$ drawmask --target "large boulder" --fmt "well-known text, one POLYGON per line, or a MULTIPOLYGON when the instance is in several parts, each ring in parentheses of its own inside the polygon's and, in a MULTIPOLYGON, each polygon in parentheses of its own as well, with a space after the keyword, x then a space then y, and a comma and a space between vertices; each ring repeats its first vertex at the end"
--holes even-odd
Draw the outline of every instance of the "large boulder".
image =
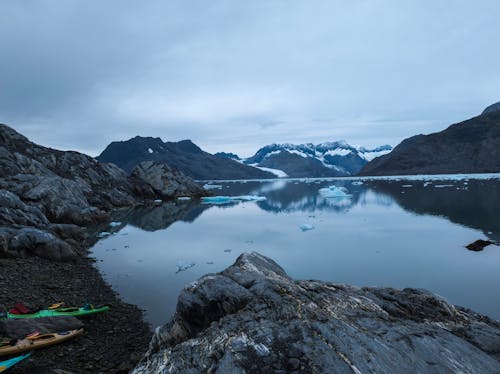
POLYGON ((171 168, 164 163, 156 163, 152 161, 143 161, 131 171, 131 176, 151 187, 152 190, 163 198, 167 199, 182 196, 201 196, 205 195, 204 189, 199 185, 194 182, 191 178, 187 177, 179 171, 171 168))
POLYGON ((0 227, 0 256, 7 257, 19 257, 23 258, 31 256, 36 256, 58 261, 76 261, 79 257, 78 253, 67 243, 50 232, 32 227, 25 227, 19 229, 0 227))
POLYGON ((244 253, 232 266, 220 273, 207 275, 186 287, 180 294, 175 316, 168 324, 156 330, 146 356, 133 372, 137 374, 171 372, 196 373, 280 373, 289 372, 346 373, 399 372, 425 373, 432 372, 500 372, 500 323, 465 309, 451 305, 441 298, 427 291, 414 289, 397 290, 389 288, 361 288, 317 281, 295 281, 275 262, 257 253, 244 253))

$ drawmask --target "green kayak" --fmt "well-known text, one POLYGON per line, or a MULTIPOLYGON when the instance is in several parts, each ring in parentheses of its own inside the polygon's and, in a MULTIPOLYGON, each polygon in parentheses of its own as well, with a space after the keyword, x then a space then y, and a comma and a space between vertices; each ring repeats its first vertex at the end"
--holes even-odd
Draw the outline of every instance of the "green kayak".
POLYGON ((15 357, 5 361, 0 361, 0 372, 3 372, 7 370, 18 363, 19 362, 25 359, 31 355, 29 353, 24 355, 16 357, 15 357))
POLYGON ((14 314, 7 311, 6 316, 8 318, 22 319, 27 318, 57 317, 58 316, 84 316, 104 312, 109 310, 109 306, 98 306, 87 308, 83 307, 79 308, 62 308, 50 310, 40 310, 34 313, 30 314, 14 314))

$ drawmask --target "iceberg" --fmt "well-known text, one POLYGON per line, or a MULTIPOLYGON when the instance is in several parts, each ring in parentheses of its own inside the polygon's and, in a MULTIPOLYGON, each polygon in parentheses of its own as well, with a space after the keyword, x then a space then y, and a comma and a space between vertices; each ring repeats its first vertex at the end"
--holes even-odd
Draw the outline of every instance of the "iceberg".
POLYGON ((363 182, 361 181, 354 181, 353 180, 352 185, 363 185, 363 182))
POLYGON ((209 197, 202 197, 202 203, 205 204, 227 204, 232 202, 231 197, 227 196, 213 196, 209 197))
POLYGON ((178 261, 177 264, 177 269, 176 273, 187 270, 190 268, 195 266, 197 264, 194 262, 188 261, 190 262, 182 261, 178 261))
POLYGON ((110 222, 109 225, 112 228, 120 226, 123 223, 116 221, 112 221, 114 222, 110 222))
POLYGON ((306 231, 313 230, 314 228, 314 226, 310 224, 302 224, 298 227, 304 232, 306 231))
POLYGON ((323 197, 328 198, 347 198, 351 197, 351 196, 346 188, 342 187, 333 186, 329 186, 329 187, 319 189, 319 192, 323 197))
POLYGON ((191 197, 187 196, 181 196, 176 198, 181 201, 186 201, 191 200, 191 197))
POLYGON ((208 184, 203 185, 203 188, 207 190, 214 189, 222 189, 222 185, 211 184, 207 183, 208 184))
POLYGON ((202 204, 227 204, 236 202, 261 201, 266 200, 266 198, 262 196, 250 195, 244 195, 240 196, 218 196, 202 197, 202 204))
POLYGON ((103 238, 111 235, 111 233, 109 232, 101 232, 96 236, 99 238, 103 238))

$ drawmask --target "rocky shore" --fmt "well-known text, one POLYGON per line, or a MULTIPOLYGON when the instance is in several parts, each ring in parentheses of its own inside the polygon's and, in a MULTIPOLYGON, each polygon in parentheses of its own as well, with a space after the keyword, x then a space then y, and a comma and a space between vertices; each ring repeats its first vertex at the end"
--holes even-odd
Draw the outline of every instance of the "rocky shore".
POLYGON ((181 196, 197 197, 206 195, 204 189, 189 178, 164 164, 148 162, 137 165, 130 175, 114 165, 101 163, 89 156, 77 152, 55 150, 35 144, 6 125, 0 125, 0 302, 5 309, 19 300, 32 307, 46 307, 55 302, 63 301, 69 306, 80 306, 86 303, 110 305, 111 311, 80 320, 73 318, 54 321, 33 320, 30 324, 16 327, 11 321, 0 321, 0 335, 13 338, 27 331, 48 331, 52 328, 77 328, 84 324, 85 334, 68 343, 41 350, 13 369, 11 373, 67 373, 117 373, 130 371, 143 355, 151 336, 150 328, 143 322, 141 309, 122 302, 104 281, 89 256, 88 249, 96 240, 97 229, 107 227, 117 211, 138 207, 154 207, 165 201, 171 211, 176 211, 175 198, 181 196))
MULTIPOLYGON (((46 306, 63 300, 67 305, 83 305, 88 302, 110 305, 110 311, 77 320, 67 321, 64 329, 77 328, 83 323, 85 331, 84 335, 66 343, 34 352, 30 358, 12 369, 11 373, 56 373, 60 370, 73 373, 127 373, 133 368, 147 348, 151 335, 150 327, 143 322, 142 313, 137 307, 122 302, 105 282, 90 260, 83 260, 76 263, 64 263, 38 258, 26 259, 0 259, 0 275, 1 273, 0 304, 11 307, 16 301, 23 301, 31 307, 46 306)), ((40 332, 39 321, 33 320, 37 323, 32 327, 40 332)), ((61 317, 51 318, 56 321, 61 317)), ((0 321, 0 332, 3 325, 0 321)))
POLYGON ((500 373, 500 323, 467 309, 452 305, 428 291, 416 289, 366 288, 309 280, 299 281, 291 279, 280 266, 270 259, 254 252, 242 254, 234 264, 220 273, 206 275, 186 287, 179 296, 176 313, 170 322, 156 330, 147 353, 133 373, 299 373, 456 373, 500 373))

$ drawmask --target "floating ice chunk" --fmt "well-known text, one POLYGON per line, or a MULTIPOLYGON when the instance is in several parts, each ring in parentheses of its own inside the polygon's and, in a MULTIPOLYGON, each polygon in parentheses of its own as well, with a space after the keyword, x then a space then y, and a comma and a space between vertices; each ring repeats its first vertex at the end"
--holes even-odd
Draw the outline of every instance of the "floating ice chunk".
POLYGON ((407 184, 400 186, 404 188, 409 188, 413 187, 413 185, 407 184))
POLYGON ((319 189, 319 192, 323 197, 328 198, 347 198, 352 196, 348 194, 348 190, 346 188, 342 187, 333 186, 329 186, 329 187, 319 189))
POLYGON ((207 204, 227 204, 232 202, 232 200, 230 196, 214 196, 210 197, 202 197, 202 203, 207 204))
POLYGON ((148 148, 148 153, 152 154, 154 151, 150 148, 148 148))
POLYGON ((97 235, 99 239, 100 238, 103 238, 111 235, 111 233, 109 232, 101 232, 97 235))
POLYGON ((350 184, 355 185, 363 185, 363 182, 361 181, 354 181, 350 184))
POLYGON ((429 181, 428 182, 424 182, 423 187, 425 187, 433 183, 429 181))
POLYGON ((109 225, 112 228, 120 226, 123 223, 116 221, 112 221, 114 222, 110 222, 109 225))
POLYGON ((191 197, 187 196, 181 196, 176 198, 179 200, 184 201, 192 200, 191 199, 191 197))
POLYGON ((177 265, 177 269, 176 273, 187 270, 190 268, 195 266, 196 264, 195 262, 187 261, 178 261, 176 267, 177 265))
POLYGON ((243 195, 241 196, 236 196, 233 198, 234 200, 247 201, 262 201, 266 200, 266 197, 253 195, 243 195))
POLYGON ((450 184, 446 184, 444 185, 436 185, 433 187, 438 188, 452 187, 454 186, 450 184))
POLYGON ((207 190, 214 189, 222 189, 222 185, 212 184, 206 183, 208 184, 206 184, 202 187, 207 190))
POLYGON ((202 203, 207 204, 226 204, 234 202, 249 201, 261 201, 266 200, 266 198, 262 196, 250 195, 244 195, 240 196, 219 196, 203 197, 202 199, 202 203))
POLYGON ((314 228, 314 226, 310 224, 302 224, 298 227, 304 232, 305 231, 313 230, 314 228))
POLYGON ((161 199, 158 199, 154 200, 154 203, 159 204, 163 203, 162 202, 162 200, 161 199))

